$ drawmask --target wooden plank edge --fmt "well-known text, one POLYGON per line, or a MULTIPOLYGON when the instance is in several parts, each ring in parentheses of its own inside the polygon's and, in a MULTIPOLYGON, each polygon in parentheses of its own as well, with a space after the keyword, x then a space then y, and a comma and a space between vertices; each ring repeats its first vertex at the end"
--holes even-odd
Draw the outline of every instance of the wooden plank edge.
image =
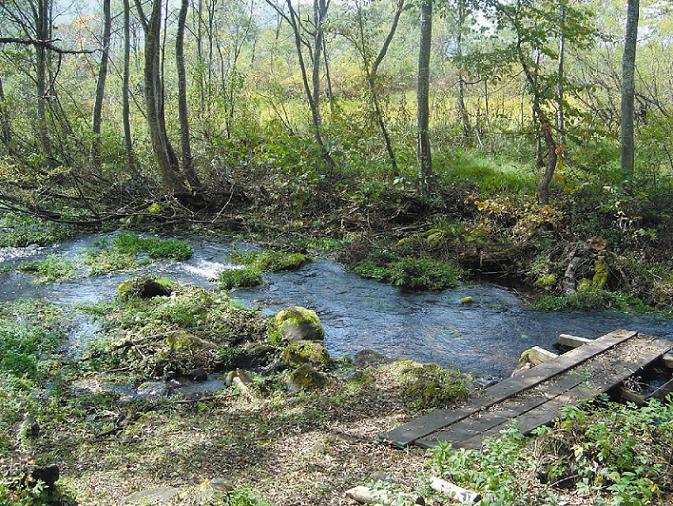
POLYGON ((576 336, 568 334, 560 334, 557 341, 557 345, 566 347, 575 348, 592 342, 594 340, 583 337, 576 336))

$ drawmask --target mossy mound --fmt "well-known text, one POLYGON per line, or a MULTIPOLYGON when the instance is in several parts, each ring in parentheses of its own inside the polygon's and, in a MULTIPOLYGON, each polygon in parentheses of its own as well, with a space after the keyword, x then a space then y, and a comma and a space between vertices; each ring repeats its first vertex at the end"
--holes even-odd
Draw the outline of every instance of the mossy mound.
POLYGON ((294 306, 278 312, 274 318, 274 335, 271 337, 275 340, 290 342, 307 340, 308 341, 323 341, 325 333, 318 316, 315 311, 299 306, 294 306))
POLYGON ((241 287, 254 287, 263 284, 263 279, 259 270, 253 267, 245 267, 240 269, 230 269, 222 272, 219 277, 219 285, 221 289, 228 290, 241 287))
POLYGON ((290 391, 295 392, 322 389, 327 385, 328 381, 327 377, 308 364, 304 364, 290 373, 287 379, 287 385, 290 391))
POLYGON ((441 261, 430 258, 423 258, 401 257, 393 253, 378 253, 371 255, 353 266, 353 271, 360 276, 391 284, 407 290, 439 290, 457 286, 461 271, 457 266, 441 261))
POLYGON ((263 272, 276 272, 297 269, 311 261, 308 257, 302 253, 271 250, 265 250, 257 252, 235 252, 231 254, 232 260, 263 272))
POLYGON ((411 361, 403 361, 396 364, 400 372, 399 378, 402 389, 402 394, 405 405, 410 409, 418 410, 445 407, 455 404, 466 399, 469 393, 470 378, 457 370, 445 369, 435 364, 421 364, 411 361))
POLYGON ((123 301, 126 301, 134 298, 147 299, 160 296, 169 296, 173 292, 170 281, 164 278, 160 278, 153 276, 142 276, 135 277, 123 282, 118 286, 117 291, 118 298, 123 301))
POLYGON ((330 359, 329 353, 323 344, 319 342, 303 340, 293 342, 287 345, 283 350, 282 355, 283 363, 288 367, 293 368, 308 364, 317 367, 325 366, 329 363, 330 359))

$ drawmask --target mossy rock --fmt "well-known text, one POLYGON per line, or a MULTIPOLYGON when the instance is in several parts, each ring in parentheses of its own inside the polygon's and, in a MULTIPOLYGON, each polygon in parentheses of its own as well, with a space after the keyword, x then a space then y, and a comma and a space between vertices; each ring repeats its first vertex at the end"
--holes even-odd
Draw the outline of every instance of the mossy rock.
POLYGON ((299 306, 294 306, 278 312, 274 318, 275 336, 278 340, 289 342, 300 341, 323 341, 325 333, 318 316, 315 311, 299 306))
POLYGON ((421 364, 410 361, 403 361, 401 365, 400 384, 401 382, 403 400, 407 408, 416 410, 437 408, 450 406, 466 399, 469 392, 470 378, 459 371, 450 369, 445 369, 435 364, 421 364))
POLYGON ((173 290, 169 281, 163 278, 159 278, 154 276, 140 276, 128 280, 121 283, 117 289, 117 293, 120 300, 126 301, 134 298, 147 299, 160 296, 170 296, 173 290))
POLYGON ((328 364, 330 360, 329 353, 323 344, 319 342, 303 340, 290 343, 283 349, 282 357, 284 364, 291 368, 298 367, 302 365, 307 364, 318 367, 323 366, 328 364))
POLYGON ((307 390, 315 390, 324 388, 327 385, 328 381, 327 377, 308 364, 304 364, 290 373, 287 379, 287 384, 289 391, 296 392, 307 390))

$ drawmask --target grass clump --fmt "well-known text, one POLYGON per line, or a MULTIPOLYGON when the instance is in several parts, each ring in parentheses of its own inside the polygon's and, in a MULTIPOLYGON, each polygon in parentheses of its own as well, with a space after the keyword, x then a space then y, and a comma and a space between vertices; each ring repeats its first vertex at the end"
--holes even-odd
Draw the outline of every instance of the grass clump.
POLYGON ((610 291, 599 289, 584 289, 568 295, 556 296, 549 295, 542 298, 533 305, 534 309, 549 311, 583 311, 612 310, 624 312, 651 312, 655 310, 638 298, 630 294, 617 291, 610 291))
POLYGON ((262 250, 264 251, 236 252, 231 253, 231 259, 236 262, 255 269, 262 272, 276 272, 288 270, 296 270, 311 260, 303 253, 271 250, 262 250))
POLYGON ((673 406, 670 396, 667 402, 652 401, 644 407, 611 403, 603 399, 592 405, 566 407, 560 420, 551 428, 537 429, 535 444, 529 444, 531 440, 513 428, 500 437, 487 440, 482 450, 455 450, 444 443, 433 451, 432 465, 434 472, 454 483, 482 494, 481 504, 527 505, 532 504, 562 504, 571 498, 578 504, 631 505, 658 504, 673 489, 673 475, 669 472, 671 446, 673 442, 673 406))
POLYGON ((67 225, 39 219, 31 215, 7 212, 0 215, 0 247, 24 247, 30 245, 37 245, 42 246, 60 241, 72 237, 75 232, 74 227, 67 225))
POLYGON ((131 232, 122 232, 110 240, 104 239, 98 240, 93 249, 86 253, 84 261, 89 267, 92 275, 98 275, 110 272, 132 270, 153 260, 164 259, 183 261, 191 258, 193 251, 192 247, 185 241, 174 239, 146 238, 131 232))
POLYGON ((19 271, 32 274, 39 283, 52 283, 65 281, 74 277, 76 270, 76 266, 73 262, 56 255, 51 255, 44 259, 26 262, 22 263, 18 268, 19 271))
POLYGON ((218 279, 220 288, 225 290, 229 290, 234 288, 253 287, 261 285, 263 281, 260 271, 253 267, 248 266, 238 269, 229 269, 224 271, 220 274, 218 279))
POLYGON ((397 366, 401 367, 400 378, 402 390, 402 395, 405 405, 410 409, 416 410, 438 408, 453 405, 460 401, 464 401, 469 396, 470 378, 459 371, 450 369, 445 369, 435 364, 420 364, 410 361, 402 361, 397 366))
POLYGON ((358 263, 353 267, 353 271, 360 276, 391 284, 404 289, 415 290, 439 290, 457 286, 461 273, 460 268, 450 263, 430 258, 395 257, 391 258, 373 256, 358 263))

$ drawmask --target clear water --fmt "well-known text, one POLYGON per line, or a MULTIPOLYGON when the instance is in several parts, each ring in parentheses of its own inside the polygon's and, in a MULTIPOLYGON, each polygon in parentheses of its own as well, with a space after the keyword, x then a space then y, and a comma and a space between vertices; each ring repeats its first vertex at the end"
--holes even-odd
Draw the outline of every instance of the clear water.
MULTIPOLYGON (((673 322, 651 316, 603 312, 584 313, 572 312, 542 312, 531 310, 514 291, 492 284, 474 284, 440 292, 405 292, 391 286, 364 279, 346 271, 339 263, 329 260, 318 260, 297 271, 265 275, 265 284, 258 288, 234 291, 232 295, 247 306, 261 307, 264 314, 270 314, 289 305, 299 305, 315 309, 326 329, 326 344, 332 355, 354 354, 360 350, 371 349, 393 358, 407 358, 459 368, 479 376, 508 376, 516 366, 519 355, 534 344, 552 350, 559 333, 567 333, 593 338, 618 328, 625 328, 673 338, 673 322), (471 296, 475 303, 463 306, 459 301, 466 296, 471 296)), ((31 276, 11 270, 23 260, 41 258, 54 253, 80 258, 100 235, 89 235, 55 246, 16 250, 0 249, 0 302, 26 298, 40 298, 54 303, 68 305, 93 302, 113 298, 118 282, 142 272, 152 272, 188 284, 216 290, 215 279, 222 270, 235 267, 229 257, 233 244, 223 239, 189 238, 194 250, 194 257, 186 262, 161 261, 130 273, 117 273, 95 277, 83 277, 62 283, 35 285, 31 276)), ((74 323, 71 332, 71 345, 79 350, 97 336, 97 328, 83 318, 81 324, 74 323)))

